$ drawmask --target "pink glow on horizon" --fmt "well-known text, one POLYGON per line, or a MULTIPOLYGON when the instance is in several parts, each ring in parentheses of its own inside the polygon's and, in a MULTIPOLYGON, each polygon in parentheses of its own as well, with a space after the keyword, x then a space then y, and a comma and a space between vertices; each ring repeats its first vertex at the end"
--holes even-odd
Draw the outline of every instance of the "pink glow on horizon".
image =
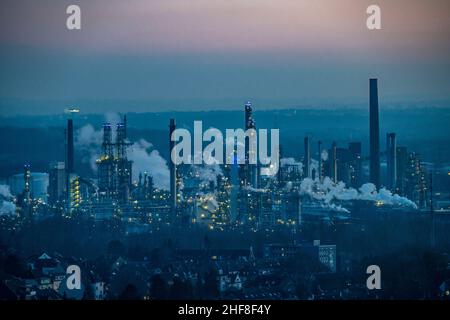
POLYGON ((0 44, 13 44, 28 45, 46 48, 59 48, 89 52, 116 52, 122 54, 221 52, 258 52, 325 53, 329 52, 349 54, 378 49, 393 53, 405 50, 413 50, 418 54, 426 54, 434 50, 440 51, 448 47, 449 16, 450 2, 443 0, 419 0, 375 1, 381 6, 383 31, 368 31, 365 26, 365 8, 374 1, 364 0, 190 0, 132 0, 128 1, 112 0, 79 1, 82 11, 82 30, 76 33, 65 30, 65 7, 74 1, 56 1, 40 0, 38 6, 36 1, 24 0, 7 0, 1 24, 3 32, 0 36, 0 44))

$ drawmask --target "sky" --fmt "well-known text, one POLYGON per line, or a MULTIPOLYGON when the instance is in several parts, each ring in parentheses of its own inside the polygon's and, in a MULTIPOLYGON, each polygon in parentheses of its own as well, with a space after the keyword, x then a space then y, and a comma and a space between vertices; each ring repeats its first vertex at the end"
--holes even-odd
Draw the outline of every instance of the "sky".
POLYGON ((380 103, 411 103, 421 105, 450 100, 450 1, 446 0, 225 0, 58 0, 1 0, 0 8, 0 114, 18 114, 61 113, 66 107, 77 106, 87 113, 104 112, 237 109, 248 99, 261 109, 309 106, 339 106, 364 104, 367 100, 368 78, 379 77, 380 103), (366 7, 375 3, 381 7, 382 30, 368 30, 366 26, 366 7), (81 30, 67 30, 66 25, 66 7, 75 3, 81 7, 81 30))

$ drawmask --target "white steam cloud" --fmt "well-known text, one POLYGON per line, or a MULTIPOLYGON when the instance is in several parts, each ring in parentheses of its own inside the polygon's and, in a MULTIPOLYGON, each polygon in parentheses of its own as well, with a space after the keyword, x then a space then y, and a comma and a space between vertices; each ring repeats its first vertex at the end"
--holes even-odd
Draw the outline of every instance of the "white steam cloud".
POLYGON ((16 210, 16 206, 12 200, 13 199, 13 195, 11 194, 10 189, 8 185, 0 185, 0 215, 14 215, 16 210))
POLYGON ((384 204, 417 208, 417 205, 413 202, 405 197, 400 196, 384 188, 383 188, 378 191, 373 183, 367 183, 363 185, 357 190, 353 188, 346 188, 345 183, 341 182, 335 183, 328 177, 325 177, 322 183, 317 179, 315 180, 308 178, 303 179, 300 186, 300 194, 306 194, 317 200, 320 200, 327 204, 331 203, 334 200, 341 200, 345 201, 352 200, 357 200, 378 201, 384 204))
POLYGON ((211 182, 214 182, 215 186, 216 185, 217 179, 218 176, 223 174, 222 170, 219 165, 215 164, 213 165, 207 165, 203 166, 195 165, 192 166, 192 170, 194 170, 196 176, 200 179, 202 184, 207 185, 211 182))
MULTIPOLYGON (((154 186, 157 188, 169 190, 169 170, 166 160, 160 154, 158 150, 154 149, 151 143, 144 139, 140 139, 132 144, 128 151, 128 159, 133 161, 133 165, 132 169, 133 175, 133 180, 138 180, 139 173, 147 171, 149 175, 153 178, 154 186)), ((103 134, 102 129, 96 131, 90 123, 77 130, 76 134, 75 147, 85 155, 82 159, 83 162, 90 164, 91 169, 95 172, 97 171, 96 159, 100 157, 103 134)), ((121 122, 120 116, 114 113, 109 113, 105 115, 105 121, 110 123, 115 129, 115 125, 121 122)), ((114 139, 115 130, 112 129, 114 139)))
POLYGON ((84 155, 82 159, 83 162, 89 162, 91 169, 95 172, 97 171, 96 160, 100 154, 100 150, 99 146, 101 146, 103 134, 101 130, 96 131, 90 123, 77 130, 75 145, 79 151, 81 151, 84 155))
POLYGON ((290 157, 288 158, 284 158, 280 159, 280 167, 291 166, 297 166, 300 174, 303 174, 303 163, 301 162, 297 162, 294 158, 290 157))
POLYGON ((0 195, 6 198, 11 198, 13 197, 10 191, 10 189, 8 185, 0 185, 0 195))
POLYGON ((328 154, 327 150, 322 150, 321 155, 321 160, 323 161, 327 161, 328 159, 328 154))
POLYGON ((160 154, 158 150, 152 149, 152 144, 144 139, 141 139, 134 143, 129 150, 128 155, 128 159, 133 161, 133 179, 137 180, 140 173, 147 171, 149 175, 153 178, 154 187, 161 189, 169 190, 169 180, 170 172, 166 161, 160 154))

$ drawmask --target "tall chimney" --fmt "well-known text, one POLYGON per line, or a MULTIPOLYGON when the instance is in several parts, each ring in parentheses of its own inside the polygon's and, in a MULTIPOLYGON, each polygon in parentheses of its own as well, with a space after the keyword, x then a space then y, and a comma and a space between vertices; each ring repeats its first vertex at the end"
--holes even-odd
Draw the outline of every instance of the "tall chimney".
POLYGON ((169 130, 169 158, 170 180, 170 203, 173 210, 175 210, 177 206, 177 196, 176 165, 172 160, 171 155, 172 149, 173 149, 175 145, 175 141, 172 141, 171 136, 172 138, 172 133, 175 131, 176 127, 175 119, 170 119, 169 130))
MULTIPOLYGON (((245 142, 245 160, 244 175, 245 179, 244 184, 252 186, 254 188, 258 188, 259 182, 259 175, 260 169, 257 164, 250 164, 250 158, 253 156, 250 153, 250 139, 246 137, 245 142)), ((256 124, 252 112, 252 105, 250 101, 245 104, 245 130, 252 129, 256 130, 256 124)), ((254 151, 257 153, 257 150, 254 151)))
POLYGON ((394 191, 395 191, 396 187, 396 180, 397 172, 396 168, 397 164, 396 153, 396 134, 394 133, 388 133, 387 136, 387 148, 386 152, 387 166, 387 186, 389 190, 394 191))
POLYGON ((322 181, 322 157, 321 152, 322 154, 321 145, 321 141, 318 141, 318 171, 317 175, 319 179, 319 181, 322 181))
POLYGON ((337 183, 337 146, 336 142, 333 142, 332 144, 331 155, 331 159, 330 163, 331 167, 331 177, 333 182, 336 183, 337 183))
POLYGON ((31 176, 30 166, 29 164, 25 164, 24 167, 24 188, 23 192, 24 200, 25 203, 29 204, 31 200, 31 188, 30 190, 31 176))
POLYGON ((310 158, 311 160, 310 151, 310 143, 309 138, 307 135, 304 139, 304 177, 310 178, 311 177, 310 166, 310 158))
POLYGON ((127 138, 127 119, 126 115, 124 115, 123 120, 123 124, 124 129, 123 132, 125 141, 127 138))
POLYGON ((73 121, 72 119, 68 119, 67 126, 67 133, 66 131, 67 137, 66 135, 67 143, 66 141, 67 148, 66 153, 67 151, 66 158, 66 163, 67 173, 69 174, 74 172, 74 148, 73 127, 73 121))
POLYGON ((379 122, 378 99, 378 92, 377 79, 370 79, 370 182, 374 184, 378 189, 380 186, 380 158, 379 127, 379 122))

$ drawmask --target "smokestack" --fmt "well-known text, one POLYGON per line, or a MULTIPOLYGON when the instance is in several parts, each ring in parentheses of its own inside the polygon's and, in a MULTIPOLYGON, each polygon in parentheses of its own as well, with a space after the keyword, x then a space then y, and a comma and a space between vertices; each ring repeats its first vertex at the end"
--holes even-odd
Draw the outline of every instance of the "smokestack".
POLYGON ((30 166, 29 164, 25 164, 24 167, 24 188, 23 192, 24 198, 24 202, 28 204, 30 202, 31 198, 30 183, 31 175, 30 166))
POLYGON ((118 200, 123 203, 127 203, 129 199, 129 192, 131 188, 132 180, 132 162, 127 159, 127 147, 131 144, 126 141, 126 116, 124 116, 123 122, 116 125, 116 141, 115 145, 116 149, 115 167, 116 171, 116 192, 118 200))
POLYGON ((304 139, 304 176, 309 178, 311 177, 310 166, 310 162, 311 158, 310 153, 310 141, 308 136, 307 135, 304 139))
MULTIPOLYGON (((245 175, 244 173, 245 178, 245 184, 249 184, 254 188, 258 188, 259 182, 259 173, 260 169, 257 165, 248 163, 251 157, 250 152, 250 147, 249 138, 245 138, 245 175)), ((251 102, 247 102, 245 105, 245 130, 252 129, 256 130, 256 126, 255 121, 253 118, 252 109, 253 111, 251 102)))
POLYGON ((69 174, 74 172, 74 148, 73 127, 73 120, 69 118, 67 123, 66 142, 67 147, 66 154, 66 163, 67 173, 69 174))
MULTIPOLYGON (((281 169, 281 165, 280 160, 278 163, 279 169, 277 173, 277 177, 278 183, 281 183, 282 177, 282 173, 281 175, 282 170, 281 169)), ((279 159, 282 159, 283 157, 283 150, 281 144, 279 147, 279 159)))
POLYGON ((379 134, 379 122, 378 99, 378 92, 377 79, 370 79, 370 182, 374 184, 378 189, 380 185, 380 157, 379 134))
POLYGON ((337 183, 337 147, 336 142, 333 142, 332 144, 330 164, 331 166, 330 174, 331 172, 331 177, 334 183, 337 183))
POLYGON ((123 130, 124 140, 128 139, 127 138, 127 119, 126 115, 124 115, 123 120, 123 124, 124 128, 123 130))
POLYGON ((170 119, 169 130, 169 159, 170 181, 170 203, 173 210, 175 210, 177 206, 177 191, 176 170, 176 166, 171 157, 171 152, 175 145, 175 142, 171 140, 172 134, 175 131, 176 127, 175 119, 170 119))
POLYGON ((394 191, 395 191, 396 187, 397 166, 396 149, 396 134, 394 133, 388 133, 387 136, 387 148, 386 152, 387 158, 386 156, 387 162, 387 186, 389 190, 394 191))
POLYGON ((70 183, 69 178, 72 173, 74 173, 74 152, 73 129, 73 121, 72 119, 68 119, 67 123, 67 127, 65 131, 66 135, 66 148, 65 163, 66 173, 65 171, 66 177, 66 199, 68 202, 70 194, 69 189, 70 191, 70 183))
POLYGON ((318 174, 319 181, 322 181, 322 157, 321 152, 322 154, 321 145, 321 141, 318 141, 318 174))

